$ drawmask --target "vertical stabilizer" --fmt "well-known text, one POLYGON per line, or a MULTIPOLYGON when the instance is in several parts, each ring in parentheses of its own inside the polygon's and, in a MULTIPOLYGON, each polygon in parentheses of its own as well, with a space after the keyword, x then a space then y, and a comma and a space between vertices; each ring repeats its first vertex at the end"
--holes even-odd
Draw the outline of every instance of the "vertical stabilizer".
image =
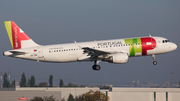
POLYGON ((4 21, 4 22, 8 35, 13 49, 17 49, 26 48, 40 46, 34 42, 29 36, 27 36, 25 32, 12 21, 4 21))

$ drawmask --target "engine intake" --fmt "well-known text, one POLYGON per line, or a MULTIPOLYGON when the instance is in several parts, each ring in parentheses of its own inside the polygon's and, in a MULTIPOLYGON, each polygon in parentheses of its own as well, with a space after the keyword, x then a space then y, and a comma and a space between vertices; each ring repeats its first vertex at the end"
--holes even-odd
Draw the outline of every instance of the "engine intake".
POLYGON ((114 54, 110 57, 103 60, 105 61, 108 61, 110 63, 118 63, 119 64, 123 63, 127 63, 129 58, 127 53, 116 53, 118 54, 114 54))

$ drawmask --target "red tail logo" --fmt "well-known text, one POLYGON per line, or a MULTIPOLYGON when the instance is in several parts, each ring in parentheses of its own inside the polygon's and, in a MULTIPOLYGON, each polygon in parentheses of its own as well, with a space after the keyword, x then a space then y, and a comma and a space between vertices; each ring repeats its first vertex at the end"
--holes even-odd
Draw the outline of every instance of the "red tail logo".
POLYGON ((21 47, 21 41, 25 40, 29 40, 30 39, 23 30, 18 27, 12 20, 11 22, 12 34, 13 48, 14 49, 20 49, 21 47))

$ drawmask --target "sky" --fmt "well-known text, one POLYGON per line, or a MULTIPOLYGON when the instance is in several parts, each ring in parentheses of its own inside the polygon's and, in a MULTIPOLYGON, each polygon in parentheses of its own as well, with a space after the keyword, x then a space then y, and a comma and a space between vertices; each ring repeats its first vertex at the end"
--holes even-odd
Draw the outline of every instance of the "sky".
POLYGON ((80 85, 103 85, 107 84, 116 86, 127 85, 131 84, 133 80, 145 84, 149 82, 157 83, 161 85, 167 81, 172 82, 172 80, 170 72, 174 72, 173 77, 173 83, 177 84, 180 80, 180 64, 179 60, 180 54, 179 55, 180 33, 180 0, 152 0, 148 1, 144 0, 93 0, 25 0, 0 0, 0 52, 0 71, 8 73, 9 69, 11 72, 11 81, 13 80, 20 81, 22 74, 24 71, 27 79, 34 75, 36 80, 36 84, 43 82, 49 82, 49 76, 53 74, 53 84, 57 86, 62 78, 66 86, 69 82, 80 85), (128 63, 124 64, 114 64, 106 62, 100 62, 101 70, 97 71, 92 70, 93 62, 52 63, 40 62, 19 59, 3 56, 3 52, 12 49, 6 30, 4 26, 4 21, 10 21, 10 20, 14 21, 26 34, 38 44, 45 45, 67 43, 71 43, 75 41, 79 42, 88 41, 100 40, 115 39, 147 36, 150 34, 153 36, 159 36, 164 37, 177 44, 178 48, 174 51, 166 54, 156 55, 157 65, 153 65, 153 61, 151 56, 135 57, 130 58, 128 63))

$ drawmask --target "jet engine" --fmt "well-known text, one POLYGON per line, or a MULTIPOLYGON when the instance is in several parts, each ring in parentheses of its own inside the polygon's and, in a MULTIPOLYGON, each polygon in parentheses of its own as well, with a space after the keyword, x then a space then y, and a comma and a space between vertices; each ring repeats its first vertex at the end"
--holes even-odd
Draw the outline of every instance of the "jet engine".
POLYGON ((127 63, 128 62, 128 58, 129 58, 127 53, 118 53, 114 54, 111 54, 113 55, 108 58, 104 59, 104 61, 108 61, 110 63, 116 63, 120 64, 123 63, 127 63))

